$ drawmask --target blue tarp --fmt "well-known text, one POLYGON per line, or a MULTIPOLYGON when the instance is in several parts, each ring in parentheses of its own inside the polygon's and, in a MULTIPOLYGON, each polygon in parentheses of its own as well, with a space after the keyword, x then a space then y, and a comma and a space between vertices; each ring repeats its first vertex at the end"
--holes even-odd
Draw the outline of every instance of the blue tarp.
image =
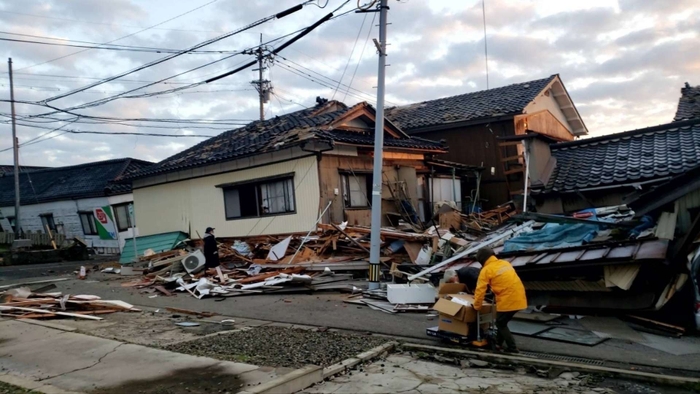
POLYGON ((503 252, 524 251, 534 251, 548 249, 555 249, 578 246, 591 241, 596 235, 600 227, 595 224, 566 224, 548 223, 542 229, 520 235, 505 242, 503 252))

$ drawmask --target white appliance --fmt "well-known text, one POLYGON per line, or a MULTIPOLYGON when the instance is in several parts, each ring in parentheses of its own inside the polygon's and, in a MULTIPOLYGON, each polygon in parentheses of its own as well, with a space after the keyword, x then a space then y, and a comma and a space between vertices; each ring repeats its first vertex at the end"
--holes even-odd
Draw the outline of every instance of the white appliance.
POLYGON ((205 257, 201 251, 197 249, 197 251, 191 253, 185 257, 182 261, 183 266, 188 273, 192 274, 196 273, 204 268, 205 264, 205 257))

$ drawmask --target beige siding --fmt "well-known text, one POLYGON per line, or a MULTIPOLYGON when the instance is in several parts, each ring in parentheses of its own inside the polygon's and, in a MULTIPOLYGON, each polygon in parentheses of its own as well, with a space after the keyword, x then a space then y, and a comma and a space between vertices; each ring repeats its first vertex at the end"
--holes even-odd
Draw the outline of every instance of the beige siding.
POLYGON ((555 117, 570 131, 573 129, 567 120, 565 115, 551 93, 548 97, 544 92, 539 95, 526 107, 524 112, 528 114, 534 113, 543 110, 547 110, 555 117))
POLYGON ((250 235, 287 233, 307 231, 312 228, 318 216, 320 195, 317 162, 316 157, 312 156, 255 168, 141 188, 134 190, 134 199, 141 235, 149 235, 179 230, 186 232, 192 231, 192 236, 196 238, 196 231, 202 234, 207 226, 215 227, 217 237, 236 237, 250 235), (214 187, 220 184, 243 181, 283 174, 294 172, 296 214, 291 214, 249 219, 226 220, 222 188, 214 187))

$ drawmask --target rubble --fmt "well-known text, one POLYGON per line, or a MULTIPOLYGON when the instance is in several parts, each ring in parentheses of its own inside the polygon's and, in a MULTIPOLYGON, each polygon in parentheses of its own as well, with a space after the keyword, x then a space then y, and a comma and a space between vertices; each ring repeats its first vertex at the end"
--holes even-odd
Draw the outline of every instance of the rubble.
POLYGON ((93 320, 102 320, 98 315, 113 313, 121 311, 140 311, 132 305, 118 300, 102 300, 99 296, 89 295, 74 295, 64 294, 60 292, 44 293, 33 291, 28 287, 17 287, 0 293, 0 316, 21 319, 25 318, 38 319, 61 317, 68 317, 93 320))

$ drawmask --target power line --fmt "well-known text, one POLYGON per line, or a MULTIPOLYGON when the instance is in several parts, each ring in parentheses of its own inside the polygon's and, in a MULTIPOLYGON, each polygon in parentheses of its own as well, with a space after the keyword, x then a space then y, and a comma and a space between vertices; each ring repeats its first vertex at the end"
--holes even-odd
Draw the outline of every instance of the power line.
MULTIPOLYGON (((63 98, 120 78, 173 59, 186 53, 225 39, 262 24, 276 18, 280 15, 287 16, 290 12, 295 12, 302 8, 303 4, 301 4, 285 11, 268 16, 243 27, 219 36, 212 39, 206 40, 188 48, 142 65, 133 69, 102 80, 87 85, 69 92, 46 99, 41 102, 46 103, 63 98)), ((218 0, 213 0, 210 4, 218 0)))
POLYGON ((58 20, 82 23, 89 24, 102 25, 115 26, 127 28, 148 29, 157 30, 172 31, 189 32, 212 33, 222 33, 222 31, 206 30, 178 29, 173 29, 153 27, 147 28, 140 26, 125 25, 101 22, 88 21, 57 17, 39 15, 24 13, 8 11, 0 11, 0 13, 12 14, 47 19, 58 20))
POLYGON ((367 13, 365 13, 355 41, 352 49, 340 78, 337 86, 335 90, 331 99, 332 100, 334 99, 337 92, 343 79, 353 56, 363 28, 367 18, 367 13))
MULTIPOLYGON (((38 41, 7 38, 1 37, 0 41, 2 41, 40 45, 55 46, 92 49, 119 51, 141 52, 152 53, 177 53, 181 51, 175 49, 155 48, 128 46, 122 46, 108 45, 96 43, 88 43, 92 45, 70 44, 46 42, 38 41)), ((220 54, 233 53, 233 51, 221 50, 212 50, 208 51, 193 51, 187 53, 189 54, 220 54)), ((1 32, 3 34, 12 34, 1 32)), ((71 40, 63 40, 67 42, 71 40)))
MULTIPOLYGON (((374 13, 372 21, 370 25, 366 39, 356 65, 353 74, 349 83, 350 88, 351 87, 358 70, 360 64, 364 56, 364 53, 372 31, 372 28, 376 19, 376 13, 374 13)), ((346 96, 347 98, 347 93, 343 96, 343 101, 345 101, 346 96)))
MULTIPOLYGON (((207 6, 219 0, 213 0, 200 6, 159 23, 152 26, 147 27, 138 31, 134 33, 129 34, 107 42, 102 45, 110 44, 117 41, 130 37, 145 31, 156 27, 188 14, 207 6)), ((75 55, 90 50, 88 49, 84 49, 80 51, 65 55, 40 63, 18 69, 18 70, 23 70, 52 62, 75 55)))

